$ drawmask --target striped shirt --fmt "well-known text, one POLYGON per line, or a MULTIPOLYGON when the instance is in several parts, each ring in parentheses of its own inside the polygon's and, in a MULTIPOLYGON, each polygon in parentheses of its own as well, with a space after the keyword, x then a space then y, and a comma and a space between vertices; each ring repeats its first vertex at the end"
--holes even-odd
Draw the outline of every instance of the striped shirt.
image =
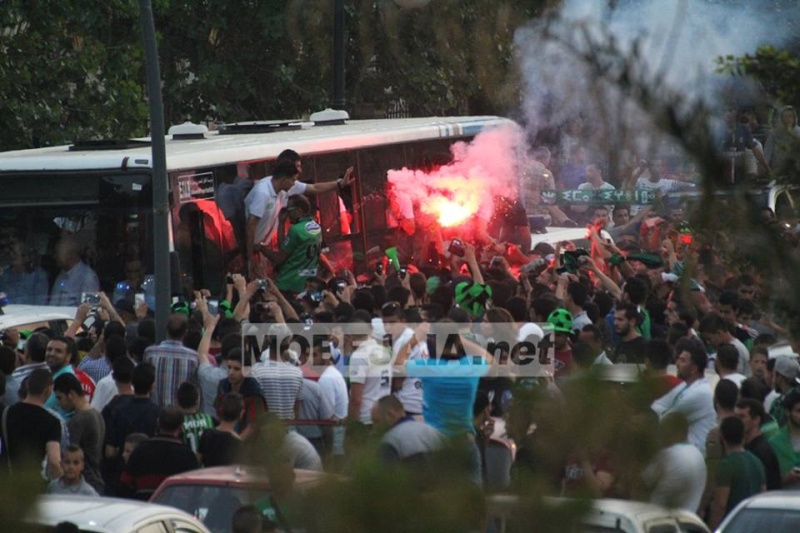
POLYGON ((78 369, 86 373, 97 383, 103 378, 111 374, 112 368, 106 357, 102 356, 96 359, 88 356, 82 359, 78 365, 78 369))
POLYGON ((178 340, 165 340, 158 345, 149 347, 145 350, 144 361, 153 364, 155 368, 156 380, 151 395, 151 401, 162 408, 176 403, 177 391, 181 383, 188 381, 196 382, 196 372, 199 361, 199 357, 196 351, 186 347, 178 340))
POLYGON ((258 381, 267 404, 268 411, 274 413, 281 419, 295 419, 295 402, 303 400, 303 375, 301 370, 296 366, 280 361, 270 360, 254 366, 252 372, 252 377, 258 381))

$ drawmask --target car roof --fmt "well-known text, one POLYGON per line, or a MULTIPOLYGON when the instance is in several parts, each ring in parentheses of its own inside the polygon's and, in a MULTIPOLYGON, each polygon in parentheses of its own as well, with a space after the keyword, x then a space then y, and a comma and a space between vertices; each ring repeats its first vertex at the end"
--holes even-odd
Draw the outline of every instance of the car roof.
POLYGON ((73 307, 45 306, 12 304, 2 307, 3 314, 0 317, 0 330, 27 324, 55 320, 70 320, 74 319, 77 308, 73 307))
MULTIPOLYGON (((171 476, 163 481, 157 492, 170 485, 190 484, 237 485, 262 488, 266 490, 270 489, 269 477, 266 469, 262 467, 241 465, 230 465, 226 466, 212 467, 189 471, 171 476)), ((318 484, 328 476, 323 472, 295 469, 295 478, 294 483, 295 487, 318 484)))
POLYGON ((748 499, 743 506, 747 508, 758 509, 783 509, 792 508, 797 509, 800 505, 800 491, 782 491, 775 491, 759 494, 748 499))
POLYGON ((652 503, 628 500, 608 499, 599 499, 594 501, 593 512, 599 514, 608 514, 621 515, 635 518, 637 522, 641 523, 651 520, 670 516, 683 521, 697 522, 703 523, 695 514, 683 509, 669 509, 652 503))
POLYGON ((573 241, 577 244, 582 244, 586 243, 587 231, 586 227, 567 228, 565 227, 547 227, 545 233, 531 233, 531 250, 538 244, 543 242, 553 246, 563 241, 573 241))
POLYGON ((67 520, 77 525, 83 530, 98 532, 128 532, 154 519, 180 519, 187 520, 198 527, 202 531, 206 531, 195 518, 188 514, 171 507, 138 501, 113 498, 66 495, 44 495, 39 497, 35 513, 30 521, 39 524, 51 526, 67 520))

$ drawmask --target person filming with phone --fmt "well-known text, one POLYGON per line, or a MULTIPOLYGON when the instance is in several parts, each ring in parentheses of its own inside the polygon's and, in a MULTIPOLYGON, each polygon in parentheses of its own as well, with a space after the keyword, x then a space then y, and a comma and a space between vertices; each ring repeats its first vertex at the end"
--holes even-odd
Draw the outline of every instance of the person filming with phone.
POLYGON ((258 250, 270 260, 277 267, 277 274, 275 280, 277 287, 282 291, 289 291, 298 293, 304 290, 306 280, 317 275, 320 258, 320 251, 322 239, 321 228, 312 216, 310 202, 304 195, 294 195, 289 198, 287 206, 278 216, 283 221, 288 218, 291 225, 285 237, 281 235, 284 224, 279 224, 279 250, 274 250, 263 244, 258 246, 258 250))

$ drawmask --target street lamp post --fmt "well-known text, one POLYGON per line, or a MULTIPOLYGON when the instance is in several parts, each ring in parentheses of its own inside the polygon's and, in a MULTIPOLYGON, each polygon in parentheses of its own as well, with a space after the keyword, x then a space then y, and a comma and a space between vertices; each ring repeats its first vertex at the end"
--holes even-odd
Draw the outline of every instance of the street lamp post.
POLYGON ((143 32, 143 39, 146 55, 146 74, 151 127, 153 216, 154 258, 154 270, 156 301, 155 312, 157 341, 163 340, 170 309, 170 293, 169 236, 167 230, 169 207, 166 165, 165 131, 161 87, 161 81, 154 22, 151 0, 140 0, 140 19, 143 32))
POLYGON ((344 0, 334 0, 333 7, 333 52, 332 56, 333 78, 333 87, 331 105, 331 109, 344 110, 346 103, 345 90, 345 19, 344 0))

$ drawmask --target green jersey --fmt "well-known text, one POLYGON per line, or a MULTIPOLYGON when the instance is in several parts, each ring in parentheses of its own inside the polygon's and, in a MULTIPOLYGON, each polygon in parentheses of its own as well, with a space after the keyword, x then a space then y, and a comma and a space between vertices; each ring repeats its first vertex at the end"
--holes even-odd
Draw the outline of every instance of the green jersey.
POLYGON ((304 290, 306 279, 317 275, 322 236, 319 224, 311 218, 307 217, 302 219, 291 226, 286 236, 280 246, 280 250, 286 254, 286 260, 279 266, 276 282, 279 290, 300 292, 304 290))
POLYGON ((184 443, 191 447, 192 451, 197 453, 198 446, 203 432, 207 429, 214 428, 215 424, 211 416, 203 413, 184 414, 183 433, 184 443))

